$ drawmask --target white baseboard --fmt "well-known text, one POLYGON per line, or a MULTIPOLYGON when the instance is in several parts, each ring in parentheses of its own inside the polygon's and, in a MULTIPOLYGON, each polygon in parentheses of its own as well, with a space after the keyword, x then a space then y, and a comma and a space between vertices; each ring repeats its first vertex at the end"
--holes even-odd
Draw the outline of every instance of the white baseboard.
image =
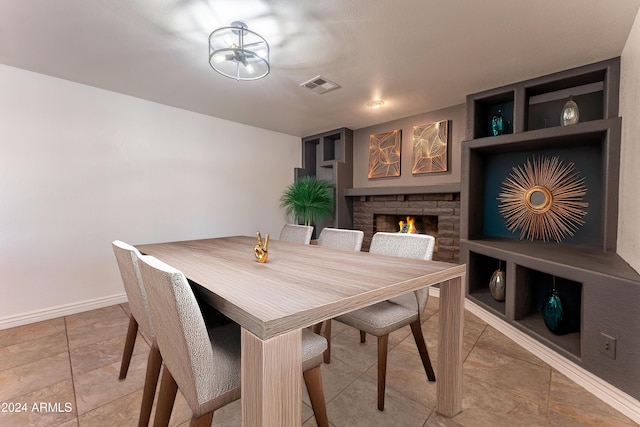
POLYGON ((112 305, 124 303, 128 301, 126 293, 73 303, 30 312, 17 315, 0 318, 0 330, 8 329, 14 327, 51 319, 63 316, 69 315, 100 308, 112 305))
MULTIPOLYGON (((635 422, 640 424, 640 401, 620 390, 571 361, 558 354, 536 340, 494 315, 485 310, 470 300, 465 299, 465 308, 475 315, 500 332, 577 384, 583 387, 599 399, 635 422)), ((439 297, 441 289, 430 287, 430 296, 439 297)))

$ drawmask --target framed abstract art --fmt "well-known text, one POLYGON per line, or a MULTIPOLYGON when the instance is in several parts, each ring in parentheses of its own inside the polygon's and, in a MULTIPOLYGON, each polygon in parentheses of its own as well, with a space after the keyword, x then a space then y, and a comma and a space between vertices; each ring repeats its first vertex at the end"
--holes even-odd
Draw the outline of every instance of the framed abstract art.
POLYGON ((370 135, 369 150, 369 161, 368 178, 372 178, 395 177, 400 176, 401 135, 401 130, 394 130, 394 131, 370 135))
POLYGON ((413 127, 413 153, 412 174, 418 174, 438 172, 446 172, 448 161, 447 157, 448 145, 448 120, 441 121, 413 127))

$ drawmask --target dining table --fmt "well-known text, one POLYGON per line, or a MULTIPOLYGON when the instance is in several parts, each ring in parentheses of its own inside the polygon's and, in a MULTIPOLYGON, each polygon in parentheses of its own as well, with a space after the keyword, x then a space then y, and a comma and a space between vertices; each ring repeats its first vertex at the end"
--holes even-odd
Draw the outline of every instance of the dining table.
POLYGON ((242 426, 301 426, 302 394, 301 348, 302 329, 335 317, 428 286, 440 284, 436 403, 436 412, 451 418, 462 410, 462 383, 465 264, 419 260, 373 254, 363 251, 347 251, 270 239, 266 263, 257 262, 254 250, 258 238, 252 236, 230 236, 193 240, 135 245, 141 253, 153 256, 181 271, 203 291, 200 295, 213 307, 241 326, 241 372, 242 426))

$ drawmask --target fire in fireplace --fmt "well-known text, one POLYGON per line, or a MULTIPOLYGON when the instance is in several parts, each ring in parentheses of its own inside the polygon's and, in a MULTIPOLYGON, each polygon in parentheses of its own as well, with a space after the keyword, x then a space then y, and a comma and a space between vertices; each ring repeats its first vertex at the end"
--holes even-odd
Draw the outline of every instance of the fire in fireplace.
POLYGON ((434 254, 437 253, 438 241, 438 216, 424 215, 414 216, 382 214, 375 214, 374 223, 374 232, 395 232, 412 233, 427 234, 433 236, 436 240, 436 245, 434 249, 434 254))

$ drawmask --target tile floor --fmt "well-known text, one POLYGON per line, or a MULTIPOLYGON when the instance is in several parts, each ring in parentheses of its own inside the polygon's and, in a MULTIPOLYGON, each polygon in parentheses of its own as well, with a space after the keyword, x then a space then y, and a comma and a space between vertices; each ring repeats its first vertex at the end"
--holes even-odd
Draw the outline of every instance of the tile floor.
MULTIPOLYGON (((614 410, 473 315, 466 311, 463 411, 451 420, 434 413, 436 384, 427 382, 409 327, 390 335, 385 412, 376 410, 376 339, 368 339, 367 344, 360 344, 357 331, 334 321, 331 364, 321 367, 329 419, 333 427, 360 426, 638 426, 633 422, 614 410)), ((0 332, 0 426, 136 426, 148 351, 147 343, 139 337, 126 381, 117 380, 128 321, 128 306, 122 304, 6 330, 0 332)), ((437 370, 437 348, 438 298, 431 297, 425 313, 423 328, 432 360, 437 370)), ((240 400, 215 412, 215 426, 241 426, 240 400)), ((187 426, 191 412, 179 393, 171 421, 172 426, 187 426)), ((304 427, 316 426, 305 391, 302 422, 304 427)))

